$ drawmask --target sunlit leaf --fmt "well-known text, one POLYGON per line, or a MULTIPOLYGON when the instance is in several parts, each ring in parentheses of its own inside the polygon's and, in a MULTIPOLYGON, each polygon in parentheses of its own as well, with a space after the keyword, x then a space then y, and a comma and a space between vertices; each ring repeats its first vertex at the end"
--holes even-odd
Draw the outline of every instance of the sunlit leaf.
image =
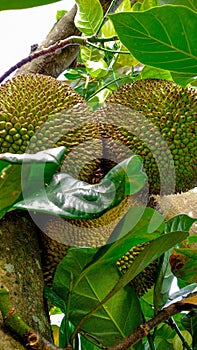
POLYGON ((169 80, 173 80, 170 72, 166 70, 155 68, 156 67, 145 66, 142 70, 140 74, 140 78, 145 79, 149 78, 154 79, 160 79, 169 80))
POLYGON ((75 17, 75 24, 78 29, 85 35, 90 36, 95 35, 102 21, 103 17, 103 12, 102 7, 99 1, 100 0, 77 0, 75 1, 76 3, 78 8, 77 13, 75 17))
POLYGON ((177 5, 182 5, 186 6, 191 9, 195 11, 197 11, 197 4, 196 0, 159 0, 159 5, 164 5, 168 4, 177 5))
POLYGON ((195 31, 197 19, 197 13, 184 6, 178 6, 166 5, 159 7, 155 7, 143 12, 120 13, 109 15, 109 17, 112 21, 119 37, 122 42, 137 59, 144 64, 151 66, 176 72, 194 75, 197 75, 197 39, 195 31))

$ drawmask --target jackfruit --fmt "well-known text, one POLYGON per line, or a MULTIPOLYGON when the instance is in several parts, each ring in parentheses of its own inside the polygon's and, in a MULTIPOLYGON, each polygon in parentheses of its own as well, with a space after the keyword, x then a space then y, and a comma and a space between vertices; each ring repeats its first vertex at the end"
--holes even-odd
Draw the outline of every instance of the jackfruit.
MULTIPOLYGON (((168 177, 172 179, 173 173, 173 165, 175 172, 175 192, 186 191, 196 186, 197 180, 196 176, 197 170, 196 166, 197 162, 197 141, 196 137, 197 115, 197 94, 195 89, 183 88, 170 81, 151 79, 145 79, 139 80, 131 84, 126 84, 113 93, 108 100, 109 103, 122 105, 135 111, 139 111, 144 118, 133 114, 132 119, 123 116, 125 124, 129 127, 132 132, 125 133, 124 129, 117 124, 117 117, 112 117, 110 112, 110 132, 105 125, 103 133, 108 140, 106 143, 106 154, 113 152, 117 158, 118 163, 121 159, 121 155, 119 150, 114 144, 114 139, 121 139, 121 142, 138 154, 142 156, 144 163, 144 167, 149 179, 150 193, 159 193, 161 179, 162 175, 164 180, 168 177), (113 133, 113 141, 111 136, 111 129, 113 133), (158 164, 161 166, 158 172, 158 164), (171 174, 168 173, 171 167, 171 174), (149 146, 152 146, 152 152, 149 146), (155 131, 159 130, 159 134, 155 131)), ((173 185, 166 183, 165 194, 170 194, 173 185)), ((108 111, 113 110, 112 106, 108 111)))

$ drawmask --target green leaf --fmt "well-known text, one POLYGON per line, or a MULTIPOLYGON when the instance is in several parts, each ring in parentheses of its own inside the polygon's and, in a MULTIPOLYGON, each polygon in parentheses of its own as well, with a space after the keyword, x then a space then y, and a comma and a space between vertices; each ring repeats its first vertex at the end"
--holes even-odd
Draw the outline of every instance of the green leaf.
POLYGON ((197 75, 197 38, 195 33, 197 18, 197 13, 184 6, 165 5, 160 7, 155 7, 143 12, 118 13, 116 14, 108 15, 112 22, 121 41, 138 60, 144 64, 155 67, 167 70, 186 74, 197 75))
POLYGON ((84 276, 90 270, 99 269, 101 265, 108 265, 114 263, 130 249, 138 244, 149 241, 158 237, 162 232, 164 227, 163 218, 162 216, 151 208, 139 207, 130 208, 123 218, 118 224, 112 234, 110 238, 111 244, 108 244, 99 249, 98 253, 93 257, 93 259, 83 272, 84 276))
POLYGON ((188 330, 192 336, 192 344, 193 350, 197 350, 197 311, 195 310, 193 311, 192 311, 182 318, 182 324, 184 327, 184 328, 188 330))
POLYGON ((195 11, 197 11, 197 4, 196 0, 159 0, 159 5, 164 5, 168 4, 177 5, 183 5, 195 11))
MULTIPOLYGON (((155 311, 158 312, 165 305, 168 300, 172 282, 174 278, 174 275, 171 270, 171 265, 169 264, 169 260, 173 250, 173 248, 166 252, 160 260, 159 264, 157 277, 154 290, 154 303, 155 311)), ((192 225, 196 220, 184 214, 180 214, 165 222, 165 227, 164 232, 169 233, 175 231, 182 231, 189 232, 192 225)))
POLYGON ((197 218, 193 218, 188 216, 189 215, 184 214, 180 214, 172 218, 165 223, 165 232, 180 231, 185 231, 189 232, 191 227, 196 220, 197 222, 197 218))
POLYGON ((145 0, 141 3, 139 2, 135 3, 133 7, 132 6, 132 11, 144 11, 156 6, 158 6, 158 0, 145 0))
POLYGON ((154 79, 172 80, 173 80, 170 72, 166 70, 156 68, 148 66, 145 66, 142 70, 140 74, 140 78, 145 79, 149 78, 154 79))
POLYGON ((27 8, 39 6, 45 5, 60 1, 61 0, 19 0, 21 1, 15 0, 8 0, 10 1, 5 0, 1 0, 0 5, 0 11, 5 10, 10 10, 27 8))
POLYGON ((39 212, 47 213, 61 216, 66 218, 85 219, 93 219, 102 215, 103 213, 119 204, 124 199, 129 187, 130 189, 130 194, 136 193, 138 187, 138 191, 143 187, 146 181, 146 176, 143 172, 141 177, 142 162, 138 156, 132 156, 112 168, 99 184, 93 185, 78 180, 66 174, 61 173, 54 175, 48 187, 42 189, 37 193, 30 196, 26 195, 23 201, 19 202, 14 205, 14 208, 32 210, 39 212), (131 171, 132 167, 137 170, 131 171), (137 175, 137 180, 134 179, 137 175))
POLYGON ((9 165, 7 165, 2 171, 1 175, 0 176, 0 217, 1 219, 13 204, 19 197, 21 193, 21 166, 17 165, 15 166, 9 165))
POLYGON ((153 261, 155 260, 165 252, 172 247, 183 240, 187 237, 188 233, 184 232, 173 232, 161 236, 155 239, 151 242, 141 251, 132 264, 120 279, 113 289, 110 293, 110 296, 114 295, 118 291, 126 285, 131 281, 153 261))
POLYGON ((97 31, 99 27, 102 22, 103 16, 103 12, 102 7, 99 1, 100 0, 78 0, 74 1, 76 2, 78 8, 77 13, 75 17, 75 24, 76 26, 84 35, 89 36, 93 36, 97 31))
MULTIPOLYGON (((90 260, 96 249, 80 248, 69 249, 69 252, 59 265, 56 271, 53 283, 53 290, 64 300, 69 300, 69 320, 76 326, 83 318, 86 315, 94 309, 118 281, 120 277, 120 273, 115 265, 100 268, 95 275, 94 271, 89 272, 78 284, 77 282, 84 267, 90 260), (72 284, 73 288, 69 291, 72 284)), ((134 330, 142 322, 139 302, 134 290, 130 285, 121 290, 114 297, 109 300, 98 310, 89 316, 81 328, 86 333, 86 338, 98 345, 100 343, 105 346, 109 346, 114 344, 134 330)))
POLYGON ((52 305, 53 305, 59 308, 62 312, 62 313, 66 313, 66 304, 64 300, 60 298, 60 296, 53 290, 48 286, 46 284, 44 287, 44 297, 49 299, 52 305))
POLYGON ((23 194, 35 193, 38 189, 44 186, 45 182, 50 181, 53 175, 56 171, 60 164, 65 152, 65 147, 59 147, 57 148, 51 149, 36 153, 37 154, 17 154, 7 153, 0 155, 0 212, 5 214, 8 209, 15 203, 20 196, 23 190, 23 194))

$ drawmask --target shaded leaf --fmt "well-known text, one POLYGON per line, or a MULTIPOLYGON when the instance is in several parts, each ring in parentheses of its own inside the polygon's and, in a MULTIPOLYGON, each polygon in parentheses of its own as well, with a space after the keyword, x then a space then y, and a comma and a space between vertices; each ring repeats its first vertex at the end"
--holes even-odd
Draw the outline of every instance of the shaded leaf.
POLYGON ((197 17, 197 13, 184 6, 178 6, 167 5, 159 7, 155 7, 143 12, 118 13, 116 14, 108 15, 112 22, 121 41, 139 61, 150 66, 168 70, 174 72, 196 75, 197 73, 197 38, 195 32, 197 17))
MULTIPOLYGON (((95 275, 94 271, 90 271, 83 279, 79 278, 84 267, 90 260, 95 253, 95 249, 85 248, 72 248, 61 262, 56 271, 53 283, 53 290, 64 300, 68 300, 69 310, 69 318, 75 326, 82 320, 85 315, 93 310, 113 287, 120 278, 120 273, 115 265, 111 265, 106 267, 102 266, 95 275)), ((98 345, 100 343, 106 346, 114 344, 134 330, 142 321, 139 302, 134 290, 131 286, 127 286, 119 291, 114 297, 109 300, 100 308, 89 316, 81 328, 85 333, 87 338, 98 345), (135 318, 131 317, 135 314, 135 318)))
POLYGON ((184 328, 188 330, 192 336, 192 342, 193 350, 196 350, 197 348, 197 311, 194 310, 194 311, 189 312, 187 315, 182 318, 182 324, 184 327, 184 328))
POLYGON ((146 175, 142 171, 142 162, 138 156, 133 156, 127 159, 126 159, 111 169, 101 182, 95 185, 91 185, 82 181, 76 179, 66 174, 62 174, 62 173, 54 175, 52 180, 47 188, 42 189, 35 195, 25 196, 25 200, 15 204, 13 208, 32 210, 39 212, 47 213, 57 215, 68 218, 87 219, 92 219, 101 216, 103 213, 117 205, 124 199, 129 187, 131 195, 137 191, 137 187, 139 191, 144 185, 146 181, 146 175), (136 169, 132 173, 131 168, 136 169))
MULTIPOLYGON (((173 247, 163 255, 160 260, 159 264, 157 277, 155 285, 154 294, 154 306, 157 313, 165 304, 168 300, 172 282, 174 278, 174 275, 171 270, 171 266, 169 262, 170 257, 173 251, 173 247)), ((184 231, 189 232, 192 225, 196 220, 184 214, 180 214, 172 218, 165 223, 165 227, 164 232, 166 233, 176 231, 184 231)))
POLYGON ((15 0, 8 0, 10 1, 5 0, 1 0, 0 5, 0 11, 5 10, 7 10, 20 9, 33 7, 45 5, 60 1, 61 0, 19 0, 21 1, 15 0))
POLYGON ((103 12, 102 7, 99 1, 100 0, 77 0, 75 1, 76 3, 78 8, 77 13, 75 17, 75 24, 78 29, 85 35, 90 36, 95 35, 102 21, 103 17, 103 12))

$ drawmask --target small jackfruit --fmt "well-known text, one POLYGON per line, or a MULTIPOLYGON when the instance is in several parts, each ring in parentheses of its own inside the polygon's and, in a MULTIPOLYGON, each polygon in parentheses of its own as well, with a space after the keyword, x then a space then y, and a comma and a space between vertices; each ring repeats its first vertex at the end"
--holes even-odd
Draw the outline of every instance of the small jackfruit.
MULTIPOLYGON (((124 129, 116 123, 117 117, 109 117, 110 121, 110 127, 116 140, 121 138, 121 142, 138 154, 142 156, 144 163, 144 167, 149 179, 150 193, 159 193, 161 180, 161 177, 165 178, 169 175, 172 180, 173 172, 169 173, 170 168, 175 170, 175 192, 186 191, 196 186, 197 180, 197 140, 196 136, 197 118, 197 94, 195 89, 183 88, 170 81, 151 79, 143 79, 131 84, 127 84, 121 87, 109 97, 108 102, 125 106, 134 111, 139 111, 144 118, 139 115, 133 115, 133 119, 125 120, 125 124, 130 127, 131 132, 126 133, 124 129), (158 171, 158 165, 161 167, 158 171)), ((119 150, 112 141, 111 132, 105 127, 103 133, 108 140, 108 145, 106 142, 106 153, 114 152, 117 158, 117 162, 121 160, 121 155, 119 150)), ((165 186, 169 186, 169 190, 166 188, 165 194, 170 194, 172 186, 168 183, 165 186)))

